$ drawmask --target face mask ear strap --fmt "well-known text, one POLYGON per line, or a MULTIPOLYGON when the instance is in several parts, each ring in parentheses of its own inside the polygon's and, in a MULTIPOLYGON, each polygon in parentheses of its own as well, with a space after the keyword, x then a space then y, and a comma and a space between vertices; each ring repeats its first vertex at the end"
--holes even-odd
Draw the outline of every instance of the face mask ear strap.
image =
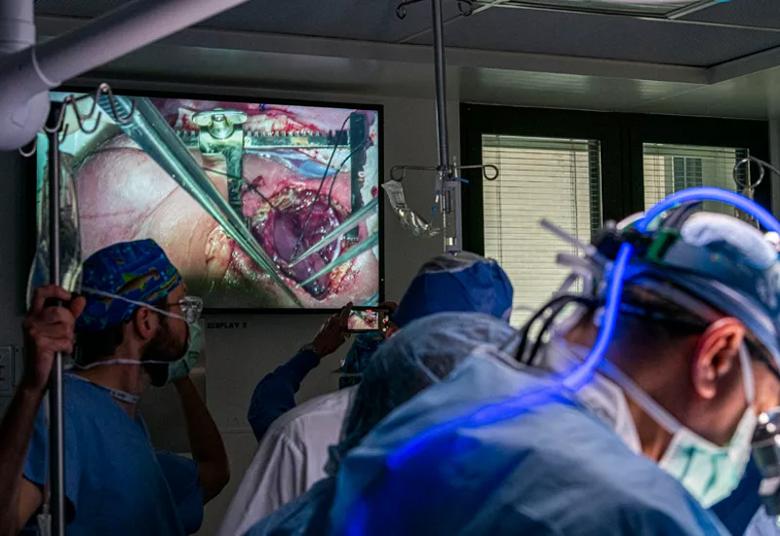
POLYGON ((751 405, 755 399, 755 384, 752 366, 748 350, 746 344, 743 342, 740 346, 739 353, 739 357, 743 380, 743 386, 745 393, 745 397, 748 405, 751 405))
POLYGON ((116 365, 149 365, 151 364, 168 365, 172 362, 168 361, 152 360, 144 360, 120 358, 99 361, 86 365, 75 363, 69 368, 80 370, 89 370, 98 367, 116 365))
POLYGON ((148 303, 130 299, 119 295, 88 287, 82 287, 82 292, 85 293, 108 298, 115 299, 154 311, 165 316, 182 320, 189 323, 184 316, 169 312, 148 303))
POLYGON ((599 368, 604 375, 611 379, 616 383, 625 391, 626 395, 630 398, 646 412, 654 421, 668 432, 674 434, 683 429, 682 424, 656 401, 646 393, 630 378, 609 361, 605 359, 601 363, 599 368))

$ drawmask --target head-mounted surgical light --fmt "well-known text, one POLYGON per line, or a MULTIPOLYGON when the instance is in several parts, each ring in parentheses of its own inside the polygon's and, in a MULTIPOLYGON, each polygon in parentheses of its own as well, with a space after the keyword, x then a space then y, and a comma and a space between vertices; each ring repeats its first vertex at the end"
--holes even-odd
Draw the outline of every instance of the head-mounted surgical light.
MULTIPOLYGON (((613 336, 620 306, 624 280, 630 260, 635 252, 635 245, 629 242, 623 242, 620 246, 615 259, 607 274, 607 285, 604 312, 596 340, 584 362, 563 379, 563 384, 568 388, 576 391, 589 382, 601 363, 610 341, 613 336)), ((635 228, 639 235, 646 235, 653 227, 660 216, 673 209, 706 201, 720 202, 734 207, 751 216, 770 232, 780 233, 780 222, 765 209, 750 199, 728 191, 710 187, 688 189, 672 194, 648 210, 644 217, 636 222, 635 228)))

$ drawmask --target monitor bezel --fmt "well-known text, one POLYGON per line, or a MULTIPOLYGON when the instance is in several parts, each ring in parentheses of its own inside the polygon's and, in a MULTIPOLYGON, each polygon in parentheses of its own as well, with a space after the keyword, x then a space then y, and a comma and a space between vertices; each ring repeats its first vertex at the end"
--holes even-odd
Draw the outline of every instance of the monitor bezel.
MULTIPOLYGON (((384 181, 384 108, 382 104, 345 101, 312 100, 295 98, 287 99, 278 97, 266 98, 261 95, 252 95, 246 92, 225 94, 188 88, 184 90, 155 90, 137 89, 119 84, 111 84, 112 92, 121 95, 156 98, 214 100, 225 102, 262 103, 282 105, 363 110, 377 112, 377 128, 379 140, 378 147, 378 164, 379 168, 377 189, 380 200, 378 207, 378 230, 379 236, 378 249, 379 253, 378 264, 378 303, 385 302, 385 277, 384 202, 382 202, 382 185, 384 181)), ((316 315, 333 314, 341 309, 335 308, 224 307, 206 307, 202 313, 207 316, 214 315, 237 314, 255 315, 260 314, 312 314, 316 315)), ((52 90, 52 92, 95 93, 94 85, 69 84, 52 90)), ((35 215, 35 195, 32 195, 33 213, 35 215)))

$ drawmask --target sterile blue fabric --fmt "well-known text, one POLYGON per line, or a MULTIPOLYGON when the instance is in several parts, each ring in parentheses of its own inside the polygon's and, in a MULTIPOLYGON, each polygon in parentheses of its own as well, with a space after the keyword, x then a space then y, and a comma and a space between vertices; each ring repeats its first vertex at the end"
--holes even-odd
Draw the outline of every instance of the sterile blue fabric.
POLYGON ((245 536, 313 536, 326 533, 328 514, 334 493, 336 481, 334 477, 327 477, 317 482, 304 494, 295 500, 283 506, 275 512, 257 523, 247 532, 245 536))
POLYGON ((448 311, 464 311, 479 312, 508 320, 512 308, 513 288, 507 275, 497 262, 468 252, 462 252, 456 256, 450 255, 439 256, 424 264, 413 280, 393 315, 393 322, 401 328, 416 319, 439 312, 448 311))
POLYGON ((378 423, 394 410, 423 390, 445 378, 478 347, 501 349, 505 351, 507 356, 515 352, 519 341, 519 334, 506 322, 485 314, 477 313, 446 312, 432 315, 414 321, 385 342, 377 351, 364 372, 364 376, 344 425, 341 441, 337 447, 331 450, 331 456, 339 459, 366 436, 378 423))
POLYGON ((203 490, 200 484, 197 463, 192 459, 166 451, 157 451, 156 457, 170 490, 180 519, 187 534, 192 534, 198 531, 202 524, 204 513, 204 499, 203 490))
MULTIPOLYGON (((400 331, 381 346, 368 364, 347 418, 341 440, 337 446, 330 449, 331 457, 327 466, 329 476, 337 472, 340 459, 378 423, 395 409, 431 385, 443 380, 478 347, 504 348, 509 352, 515 351, 518 333, 506 323, 488 315, 476 313, 440 313, 417 320, 400 331)), ((305 494, 255 525, 249 534, 302 535, 325 534, 330 506, 335 488, 335 479, 330 476, 320 481, 305 494)))
POLYGON ((651 534, 701 535, 727 534, 726 529, 675 480, 649 459, 633 453, 612 430, 575 400, 574 395, 529 369, 518 369, 501 354, 484 347, 476 350, 449 378, 426 390, 383 421, 342 463, 331 518, 332 534, 564 534, 568 535, 651 534))
MULTIPOLYGON (((65 491, 68 507, 67 534, 71 536, 105 534, 116 536, 145 534, 152 535, 176 535, 195 532, 202 518, 202 501, 199 508, 194 498, 202 495, 199 489, 196 463, 182 458, 175 462, 167 455, 162 466, 151 444, 142 420, 129 417, 104 389, 68 374, 64 378, 65 491)), ((23 473, 25 478, 41 487, 46 480, 47 448, 47 429, 43 407, 37 417, 23 473)))

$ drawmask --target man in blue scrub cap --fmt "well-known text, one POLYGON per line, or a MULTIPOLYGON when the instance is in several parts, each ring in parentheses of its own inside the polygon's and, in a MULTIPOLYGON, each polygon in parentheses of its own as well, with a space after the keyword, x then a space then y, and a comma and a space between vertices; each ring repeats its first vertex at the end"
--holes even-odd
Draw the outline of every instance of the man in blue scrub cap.
MULTIPOLYGON (((258 385, 254 393, 250 410, 250 423, 262 439, 254 459, 229 509, 219 534, 225 536, 245 531, 257 521, 306 492, 315 483, 326 476, 325 467, 328 460, 328 446, 338 442, 342 426, 356 388, 350 387, 312 399, 296 407, 294 396, 306 374, 318 364, 323 354, 317 347, 326 346, 332 353, 345 340, 346 313, 342 312, 329 321, 312 344, 304 347, 293 359, 264 378, 258 385), (283 407, 291 410, 280 416, 283 407)), ((511 312, 513 291, 507 275, 495 261, 467 252, 456 255, 440 255, 423 264, 392 315, 387 337, 404 328, 414 320, 440 312, 479 312, 508 321, 511 312)), ((369 334, 357 339, 348 353, 341 370, 349 380, 359 378, 384 340, 384 336, 369 334)))
POLYGON ((48 431, 44 408, 40 407, 55 351, 72 352, 74 344, 74 318, 77 354, 74 369, 64 377, 64 450, 67 535, 187 534, 199 530, 204 503, 217 494, 228 481, 227 457, 217 428, 188 375, 199 355, 202 340, 198 318, 202 306, 198 298, 188 297, 180 275, 159 246, 150 240, 114 244, 93 254, 83 263, 82 298, 75 298, 55 286, 37 290, 25 323, 27 359, 25 376, 3 422, 0 444, 0 533, 14 534, 26 525, 34 528, 47 481, 48 431), (146 385, 174 384, 182 402, 191 444, 192 459, 154 450, 136 405, 146 385), (52 297, 70 304, 60 308, 46 302, 52 297))
POLYGON ((598 371, 583 388, 563 382, 577 369, 593 344, 601 321, 601 294, 575 296, 581 310, 553 328, 538 357, 518 351, 521 361, 540 364, 545 370, 493 359, 468 359, 448 381, 434 385, 384 420, 342 463, 330 519, 333 534, 552 534, 579 535, 642 534, 717 535, 729 532, 709 508, 730 495, 744 475, 757 414, 778 403, 780 348, 780 267, 776 250, 756 228, 727 215, 699 212, 649 233, 616 232, 617 239, 599 241, 599 262, 613 258, 621 241, 631 240, 637 250, 627 274, 615 332, 598 371))

